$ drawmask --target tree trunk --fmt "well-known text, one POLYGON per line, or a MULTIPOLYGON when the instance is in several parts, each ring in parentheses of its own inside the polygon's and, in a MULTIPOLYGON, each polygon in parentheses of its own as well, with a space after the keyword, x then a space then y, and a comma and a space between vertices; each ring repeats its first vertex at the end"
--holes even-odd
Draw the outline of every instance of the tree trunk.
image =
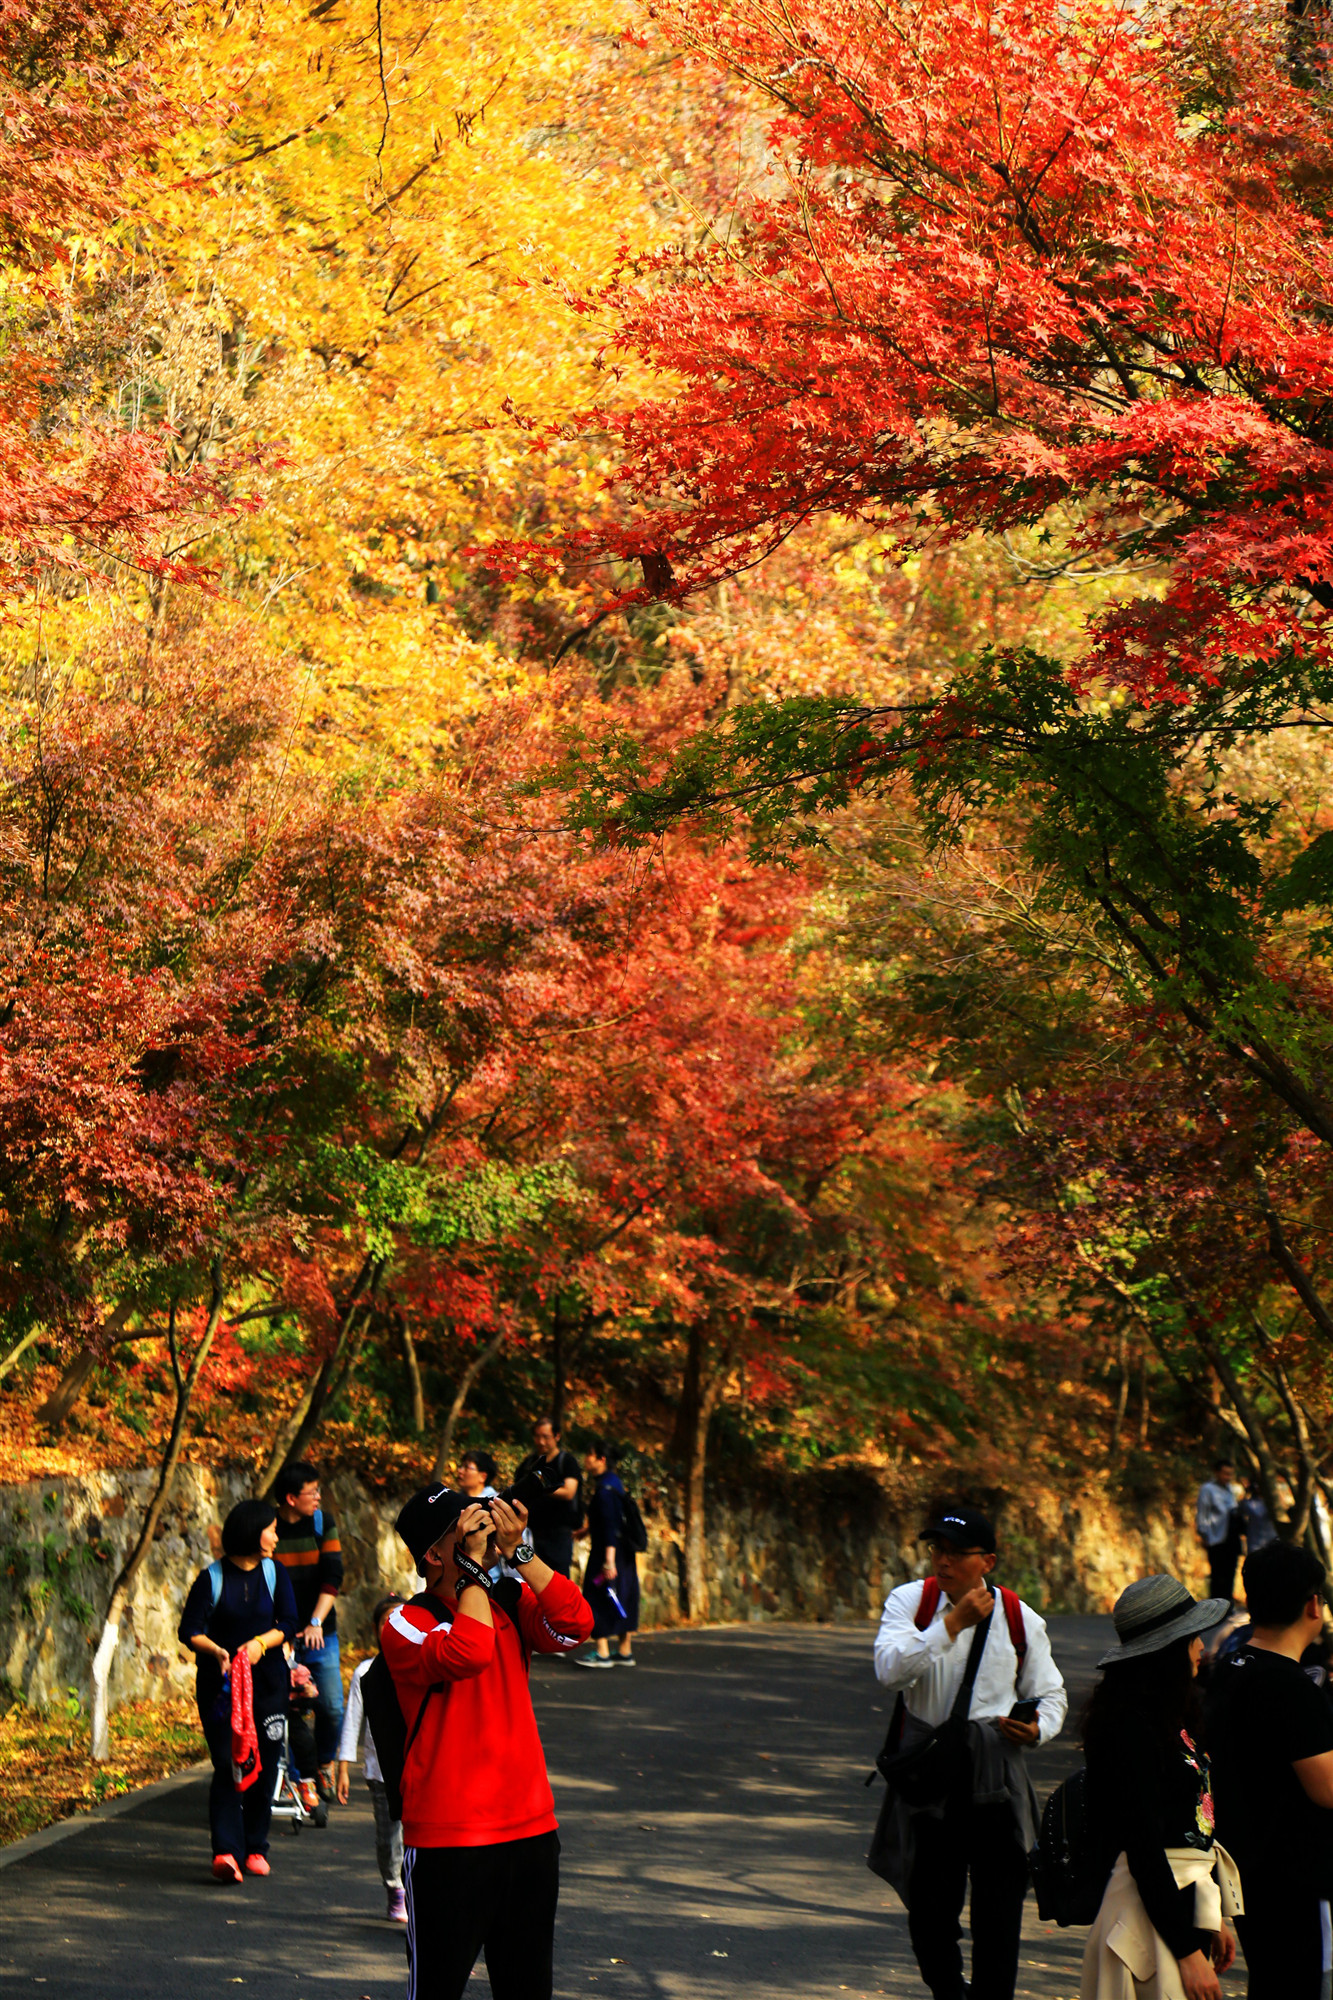
POLYGON ((1127 1354, 1127 1336, 1122 1324, 1118 1334, 1117 1356, 1119 1372, 1119 1383, 1117 1401, 1112 1426, 1109 1450, 1109 1458, 1113 1464, 1119 1457, 1123 1427, 1128 1403, 1130 1380, 1130 1372, 1127 1354))
POLYGON ((317 1379, 306 1413, 287 1449, 287 1459, 301 1459, 311 1445, 326 1412, 343 1392, 357 1364, 373 1314, 370 1302, 364 1302, 350 1317, 345 1332, 326 1367, 317 1379))
POLYGON ((63 1427, 80 1395, 103 1356, 102 1342, 123 1328, 132 1313, 132 1302, 127 1301, 116 1307, 103 1329, 100 1339, 85 1346, 68 1363, 58 1384, 36 1411, 37 1421, 48 1430, 57 1431, 63 1427))
POLYGON ((437 1481, 443 1481, 452 1455, 455 1432, 470 1391, 484 1368, 499 1351, 504 1339, 504 1331, 496 1332, 485 1347, 477 1352, 462 1374, 445 1420, 435 1461, 434 1476, 437 1481))
POLYGON ((262 1478, 256 1488, 257 1497, 268 1498, 283 1466, 303 1448, 317 1428, 335 1380, 339 1386, 346 1377, 344 1359, 361 1311, 361 1303, 367 1290, 373 1288, 383 1270, 383 1264, 366 1259, 361 1267, 332 1348, 314 1371, 296 1407, 278 1430, 262 1478))
POLYGON ((414 1434, 419 1435, 424 1431, 426 1421, 423 1382, 414 1339, 403 1315, 399 1314, 397 1320, 401 1348, 408 1378, 411 1407, 411 1427, 414 1434))
POLYGON ((707 1440, 711 1419, 721 1398, 730 1361, 729 1346, 710 1358, 707 1326, 697 1322, 689 1327, 680 1407, 678 1411, 674 1451, 684 1464, 683 1583, 683 1615, 692 1622, 700 1622, 707 1616, 708 1596, 706 1565, 706 1486, 707 1440))
POLYGON ((564 1327, 560 1296, 558 1292, 554 1304, 551 1339, 552 1366, 553 1376, 550 1412, 552 1425, 558 1438, 563 1426, 565 1379, 564 1327))
POLYGON ((224 1299, 220 1260, 215 1259, 211 1275, 211 1291, 208 1318, 187 1372, 182 1377, 175 1335, 176 1302, 171 1303, 167 1337, 176 1385, 176 1406, 172 1425, 161 1463, 157 1484, 132 1548, 113 1585, 104 1624, 92 1665, 92 1755, 95 1761, 108 1761, 110 1754, 108 1685, 110 1669, 118 1643, 120 1625, 130 1589, 156 1533, 172 1485, 184 1442, 192 1398, 221 1320, 224 1299))
POLYGON ((0 1380, 8 1373, 25 1351, 33 1345, 42 1335, 44 1328, 39 1324, 31 1329, 0 1361, 0 1380))

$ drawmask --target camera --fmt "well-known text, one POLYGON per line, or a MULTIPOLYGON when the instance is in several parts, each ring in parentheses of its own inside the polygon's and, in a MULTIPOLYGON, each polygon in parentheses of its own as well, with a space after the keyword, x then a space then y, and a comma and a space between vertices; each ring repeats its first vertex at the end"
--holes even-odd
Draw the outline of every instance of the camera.
MULTIPOLYGON (((528 1511, 545 1497, 549 1490, 546 1481, 538 1471, 532 1470, 514 1485, 498 1492, 496 1497, 511 1505, 516 1502, 528 1511)), ((491 1499, 483 1498, 474 1503, 490 1513, 492 1509, 491 1499)))

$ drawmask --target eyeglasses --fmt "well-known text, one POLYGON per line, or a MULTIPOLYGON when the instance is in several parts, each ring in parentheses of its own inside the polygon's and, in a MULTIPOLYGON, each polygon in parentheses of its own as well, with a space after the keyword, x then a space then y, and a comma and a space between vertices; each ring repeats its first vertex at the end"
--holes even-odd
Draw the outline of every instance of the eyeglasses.
POLYGON ((932 1538, 926 1540, 924 1545, 928 1553, 935 1557, 966 1557, 990 1554, 991 1551, 975 1548, 961 1548, 955 1543, 945 1540, 932 1538))

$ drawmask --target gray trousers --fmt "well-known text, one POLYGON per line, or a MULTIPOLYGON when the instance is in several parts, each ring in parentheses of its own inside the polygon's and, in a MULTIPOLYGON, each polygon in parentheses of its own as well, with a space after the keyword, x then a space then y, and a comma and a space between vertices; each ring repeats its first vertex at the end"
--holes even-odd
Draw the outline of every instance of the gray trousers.
POLYGON ((391 1819, 386 1786, 381 1780, 367 1779, 371 1795, 375 1822, 377 1863, 386 1889, 397 1890, 402 1889, 403 1845, 401 1821, 391 1819))

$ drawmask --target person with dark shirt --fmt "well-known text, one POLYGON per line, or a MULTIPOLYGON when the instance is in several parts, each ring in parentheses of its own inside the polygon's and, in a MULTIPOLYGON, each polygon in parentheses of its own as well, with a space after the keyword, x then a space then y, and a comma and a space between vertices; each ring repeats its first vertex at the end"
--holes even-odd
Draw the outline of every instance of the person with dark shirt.
POLYGON ((594 1651, 573 1656, 574 1665, 592 1668, 635 1665, 631 1636, 639 1624, 639 1587, 636 1552, 625 1537, 625 1488, 614 1468, 614 1456, 609 1446, 600 1439, 592 1441, 585 1455, 585 1468, 592 1482, 588 1508, 590 1547, 583 1590, 593 1614, 594 1651), (617 1639, 617 1653, 612 1657, 609 1641, 617 1639))
POLYGON ((1206 1710, 1210 1751, 1215 1775, 1219 1834, 1237 1857, 1244 1885, 1245 1911, 1238 1924, 1249 1975, 1249 2000, 1319 2000, 1329 1972, 1329 1900, 1333 1892, 1333 1708, 1301 1663, 1303 1653, 1322 1633, 1324 1567, 1310 1552, 1296 1545, 1276 1541, 1247 1557, 1242 1578, 1253 1625, 1246 1645, 1216 1668, 1206 1710))
POLYGON ((1153 1992, 1183 1992, 1187 2000, 1221 2000, 1218 1973, 1229 1968, 1237 1948, 1223 1912, 1237 1906, 1236 1870, 1215 1845, 1208 1759, 1199 1746, 1197 1675, 1204 1634, 1228 1615, 1229 1598, 1197 1602, 1176 1579, 1161 1574, 1129 1585, 1113 1607, 1119 1645, 1098 1662, 1103 1671, 1084 1716, 1088 1825, 1100 1832, 1109 1880, 1085 1952, 1081 1993, 1088 2000, 1150 1986, 1153 1992))
POLYGON ((580 1470, 574 1454, 560 1448, 559 1435, 550 1419, 542 1418, 533 1427, 535 1450, 522 1461, 515 1476, 516 1485, 534 1471, 539 1473, 547 1486, 546 1498, 529 1508, 529 1526, 532 1542, 544 1564, 557 1573, 568 1578, 572 1566, 574 1532, 580 1521, 580 1470))
POLYGON ((186 1599, 177 1636, 198 1655, 197 1698, 199 1714, 214 1769, 209 1798, 214 1878, 229 1884, 270 1873, 267 1855, 272 1802, 288 1697, 289 1671, 283 1649, 294 1638, 298 1616, 290 1581, 273 1556, 277 1541, 276 1510, 265 1501, 247 1500, 232 1509, 222 1529, 223 1558, 198 1574, 186 1599), (243 1793, 236 1790, 232 1769, 230 1668, 242 1647, 248 1654, 252 1676, 254 1718, 260 1757, 260 1775, 243 1793))
POLYGON ((1235 1511, 1236 1529, 1243 1543, 1246 1555, 1252 1555, 1278 1539, 1278 1532, 1263 1496, 1262 1487, 1257 1477, 1251 1476, 1245 1482, 1245 1496, 1238 1504, 1235 1511))
POLYGON ((296 1662, 305 1667, 316 1685, 315 1728, 319 1794, 327 1802, 336 1796, 334 1770, 343 1722, 343 1699, 335 1603, 343 1578, 343 1565, 336 1521, 331 1513, 322 1508, 319 1478, 314 1466, 299 1460, 283 1468, 274 1488, 278 1517, 277 1557, 289 1576, 300 1619, 296 1642, 296 1662))

